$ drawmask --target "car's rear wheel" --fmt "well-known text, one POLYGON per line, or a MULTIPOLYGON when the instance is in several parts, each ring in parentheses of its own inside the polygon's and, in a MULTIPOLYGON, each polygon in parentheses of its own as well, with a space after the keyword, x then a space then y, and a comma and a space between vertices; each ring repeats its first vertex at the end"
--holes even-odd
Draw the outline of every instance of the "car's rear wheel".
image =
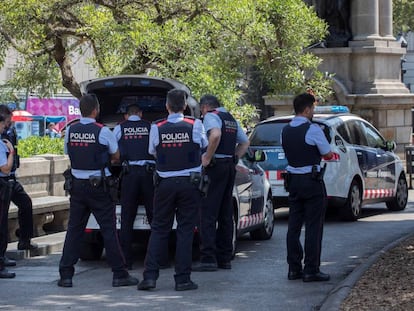
POLYGON ((264 215, 264 221, 261 228, 255 230, 250 232, 250 237, 255 240, 267 240, 271 238, 273 234, 274 226, 274 212, 271 194, 269 194, 267 198, 266 204, 265 204, 263 213, 264 215))
POLYGON ((390 201, 386 202, 386 204, 387 208, 391 211, 397 211, 404 210, 406 206, 408 199, 408 188, 406 179, 404 175, 400 175, 400 176, 398 180, 395 197, 390 201))
POLYGON ((346 221, 354 221, 358 219, 361 215, 362 205, 362 196, 360 184, 354 179, 351 184, 346 202, 344 206, 339 210, 340 218, 346 221))

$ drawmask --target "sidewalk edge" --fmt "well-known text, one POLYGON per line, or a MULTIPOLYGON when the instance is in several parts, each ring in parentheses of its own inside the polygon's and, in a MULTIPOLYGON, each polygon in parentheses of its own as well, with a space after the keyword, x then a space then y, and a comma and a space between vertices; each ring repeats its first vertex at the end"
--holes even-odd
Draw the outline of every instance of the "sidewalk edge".
POLYGON ((380 256, 396 246, 407 239, 414 236, 413 232, 406 235, 392 242, 380 250, 368 257, 368 258, 365 262, 361 264, 355 269, 328 294, 322 303, 319 311, 326 311, 339 310, 343 300, 347 298, 350 292, 356 283, 369 268, 378 260, 380 256))

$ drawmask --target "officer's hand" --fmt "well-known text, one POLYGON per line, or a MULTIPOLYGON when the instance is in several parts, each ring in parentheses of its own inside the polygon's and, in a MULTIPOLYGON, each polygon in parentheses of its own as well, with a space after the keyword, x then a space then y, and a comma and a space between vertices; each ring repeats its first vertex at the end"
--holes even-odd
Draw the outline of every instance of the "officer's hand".
POLYGON ((211 162, 211 158, 208 157, 206 153, 205 152, 202 156, 202 165, 203 167, 207 167, 210 163, 211 162))

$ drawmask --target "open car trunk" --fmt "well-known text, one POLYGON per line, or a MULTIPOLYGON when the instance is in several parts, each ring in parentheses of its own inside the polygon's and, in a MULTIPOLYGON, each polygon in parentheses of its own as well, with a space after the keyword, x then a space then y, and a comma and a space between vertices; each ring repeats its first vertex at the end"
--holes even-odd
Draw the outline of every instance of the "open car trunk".
POLYGON ((117 76, 101 78, 81 82, 80 86, 82 94, 95 94, 99 100, 100 106, 100 114, 97 120, 112 129, 120 122, 124 120, 124 114, 128 105, 133 104, 137 104, 143 110, 143 119, 147 120, 151 122, 162 118, 167 117, 168 113, 165 106, 167 92, 173 88, 177 88, 186 91, 188 95, 187 101, 188 105, 184 114, 196 117, 200 116, 199 106, 196 100, 192 97, 189 89, 183 84, 177 81, 169 79, 151 77, 144 75, 125 75, 123 76, 117 76))

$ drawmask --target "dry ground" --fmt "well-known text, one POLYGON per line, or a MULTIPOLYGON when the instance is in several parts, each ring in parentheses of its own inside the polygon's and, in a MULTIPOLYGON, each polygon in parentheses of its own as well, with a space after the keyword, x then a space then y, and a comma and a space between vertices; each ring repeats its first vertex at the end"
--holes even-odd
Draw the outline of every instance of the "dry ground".
POLYGON ((412 236, 381 256, 376 263, 367 270, 359 281, 355 285, 348 296, 341 305, 340 311, 414 311, 414 236, 412 236))

